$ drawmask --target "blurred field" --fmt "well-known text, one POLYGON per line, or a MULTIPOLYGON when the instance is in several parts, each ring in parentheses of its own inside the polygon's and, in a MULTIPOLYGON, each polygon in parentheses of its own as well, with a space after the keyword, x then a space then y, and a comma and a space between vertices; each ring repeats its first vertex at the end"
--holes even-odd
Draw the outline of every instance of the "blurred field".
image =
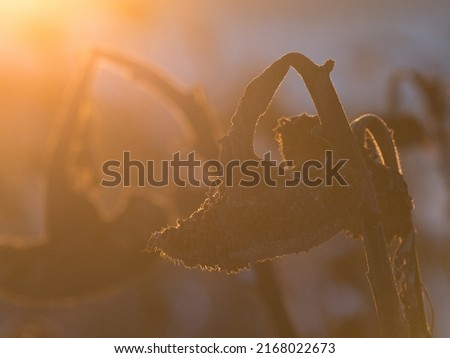
MULTIPOLYGON (((66 102, 69 83, 77 75, 86 52, 99 46, 108 46, 137 54, 178 81, 183 90, 202 89, 218 120, 218 140, 224 133, 246 84, 272 61, 289 51, 303 52, 319 64, 332 57, 336 62, 332 78, 349 119, 370 111, 383 116, 389 109, 388 80, 393 73, 407 69, 441 80, 446 102, 444 137, 449 138, 450 30, 450 3, 446 1, 340 1, 238 1, 86 0, 71 1, 0 0, 0 252, 0 259, 9 253, 49 245, 46 195, 50 157, 49 142, 57 136, 58 115, 66 102)), ((144 263, 131 260, 130 272, 122 275, 103 251, 103 242, 93 245, 92 253, 112 283, 76 295, 77 289, 89 280, 89 265, 77 262, 75 240, 86 240, 75 232, 80 227, 69 221, 58 223, 67 233, 63 246, 68 252, 51 251, 57 261, 73 261, 73 267, 84 266, 83 275, 67 283, 67 296, 53 299, 32 297, 0 285, 0 337, 21 336, 102 337, 189 336, 276 336, 282 334, 259 289, 254 270, 231 276, 183 269, 165 261, 144 257, 144 263)), ((274 267, 281 296, 296 334, 300 336, 377 336, 376 317, 365 276, 363 244, 339 236, 306 254, 291 255, 275 260, 274 267)), ((179 125, 180 119, 177 109, 163 101, 157 91, 149 91, 111 64, 102 64, 97 68, 89 93, 86 163, 97 169, 104 160, 120 158, 122 150, 130 150, 138 159, 167 158, 176 150, 192 150, 190 139, 179 125)), ((399 148, 404 173, 415 202, 414 218, 419 238, 419 251, 424 281, 434 308, 434 336, 450 338, 450 198, 449 173, 442 164, 442 152, 431 129, 427 141, 399 148)), ((192 212, 204 198, 203 191, 177 192, 135 188, 98 190, 96 206, 110 219, 118 217, 134 196, 156 203, 150 208, 135 202, 138 214, 124 220, 137 231, 112 227, 118 251, 143 250, 146 245, 145 234, 192 212), (151 211, 157 220, 136 220, 151 211), (142 241, 133 241, 133 234, 144 235, 142 241)), ((257 131, 255 145, 258 155, 275 148, 272 131, 278 117, 316 111, 302 85, 291 72, 257 131)), ((422 97, 410 84, 401 86, 402 100, 401 111, 414 114, 428 130, 432 122, 422 97)), ((52 280, 45 282, 46 250, 37 259, 35 275, 51 288, 52 280)), ((20 268, 3 265, 0 277, 20 268)), ((57 278, 58 269, 50 271, 57 278)), ((60 208, 66 204, 61 197, 60 208)))

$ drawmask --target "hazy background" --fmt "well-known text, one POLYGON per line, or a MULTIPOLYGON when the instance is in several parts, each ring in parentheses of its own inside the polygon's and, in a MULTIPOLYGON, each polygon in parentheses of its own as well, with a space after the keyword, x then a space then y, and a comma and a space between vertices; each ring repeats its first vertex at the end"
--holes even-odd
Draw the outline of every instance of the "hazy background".
MULTIPOLYGON (((46 145, 63 101, 69 81, 77 72, 83 53, 94 47, 106 45, 138 54, 183 83, 187 88, 202 86, 219 119, 223 134, 247 83, 273 61, 288 51, 302 52, 319 64, 331 58, 337 62, 331 77, 350 120, 366 112, 386 113, 388 101, 387 85, 390 74, 401 69, 416 69, 428 76, 438 76, 448 88, 450 77, 449 57, 450 53, 450 3, 446 1, 266 1, 210 1, 80 0, 74 1, 0 0, 0 246, 31 247, 45 244, 46 145)), ((277 334, 258 292, 252 271, 234 276, 188 271, 159 261, 149 272, 113 291, 79 301, 31 304, 33 300, 14 298, 7 292, 0 300, 0 336, 23 335, 95 336, 269 336, 277 334)), ((374 312, 365 278, 362 243, 337 238, 307 254, 291 255, 277 261, 275 265, 282 288, 281 294, 299 335, 312 336, 345 335, 376 335, 374 312)), ((423 273, 435 311, 435 336, 450 337, 450 268, 449 194, 440 170, 438 151, 432 142, 400 151, 405 175, 416 204, 415 221, 419 234, 423 273)), ((116 75, 118 71, 110 66, 100 68, 92 87, 92 99, 96 121, 94 134, 103 147, 102 158, 114 157, 123 149, 133 149, 137 156, 145 157, 148 143, 169 152, 179 147, 182 136, 172 117, 159 100, 128 79, 116 75)), ((274 103, 271 118, 315 110, 303 86, 294 73, 290 72, 274 103)), ((407 85, 403 89, 403 109, 427 121, 427 115, 419 95, 407 85)), ((271 128, 268 124, 258 132, 257 152, 274 145, 267 140, 271 128)))

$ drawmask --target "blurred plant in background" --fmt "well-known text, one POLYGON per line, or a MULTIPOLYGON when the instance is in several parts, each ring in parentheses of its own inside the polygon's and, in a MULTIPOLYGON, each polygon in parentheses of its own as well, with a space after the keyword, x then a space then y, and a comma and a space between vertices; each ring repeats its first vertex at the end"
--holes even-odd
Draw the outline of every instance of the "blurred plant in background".
MULTIPOLYGON (((401 105, 419 119, 428 144, 413 143, 400 149, 404 173, 415 202, 414 218, 420 234, 419 250, 425 282, 436 312, 435 336, 450 336, 450 308, 447 302, 450 295, 449 194, 443 171, 442 142, 433 132, 449 139, 448 97, 450 70, 447 63, 450 6, 447 1, 437 1, 432 4, 416 1, 364 3, 347 0, 338 5, 330 1, 264 1, 241 3, 231 1, 104 1, 3 0, 0 5, 0 245, 16 250, 45 245, 47 146, 70 79, 76 71, 86 50, 105 44, 139 53, 191 88, 201 85, 225 129, 246 83, 262 68, 285 52, 300 51, 319 61, 335 58, 338 68, 334 82, 351 119, 368 110, 379 114, 387 109, 389 75, 405 68, 413 69, 424 78, 439 77, 444 104, 443 125, 439 131, 432 130, 431 112, 422 104, 421 96, 407 91, 401 105)), ((82 336, 271 336, 277 334, 265 302, 259 295, 254 270, 230 277, 219 274, 186 271, 159 261, 147 274, 114 291, 70 303, 31 303, 4 297, 0 302, 0 336, 21 335, 82 336)), ((305 254, 291 255, 278 260, 275 265, 277 279, 281 282, 283 299, 297 334, 305 336, 373 336, 377 334, 372 324, 375 316, 363 273, 362 247, 339 238, 305 254)), ((106 68, 96 73, 91 96, 89 139, 98 156, 88 158, 94 166, 107 159, 119 157, 123 149, 131 149, 138 159, 147 160, 150 147, 169 152, 183 145, 183 134, 166 105, 132 82, 115 75, 106 68)), ((289 75, 257 132, 255 146, 258 154, 270 149, 276 154, 271 130, 279 117, 313 110, 312 104, 301 100, 296 77, 289 75)), ((126 188, 101 194, 112 203, 137 192, 145 196, 141 189, 126 188)), ((186 215, 200 204, 202 194, 184 200, 182 210, 186 215)), ((169 215, 171 224, 177 215, 169 215)), ((406 126, 405 134, 413 130, 406 126)))

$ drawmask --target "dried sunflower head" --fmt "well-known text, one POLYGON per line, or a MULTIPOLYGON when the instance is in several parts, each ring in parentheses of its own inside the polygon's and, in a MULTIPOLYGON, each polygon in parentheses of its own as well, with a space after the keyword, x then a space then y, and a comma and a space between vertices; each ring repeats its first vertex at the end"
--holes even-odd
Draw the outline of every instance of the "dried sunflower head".
MULTIPOLYGON (((361 148, 362 153, 367 167, 370 172, 382 216, 386 237, 390 238, 407 235, 412 225, 411 212, 413 208, 412 201, 408 191, 407 185, 401 173, 387 166, 380 157, 383 153, 374 153, 369 145, 371 141, 367 140, 365 146, 361 148)), ((320 119, 317 115, 313 116, 303 114, 298 116, 283 118, 278 121, 278 126, 274 129, 276 138, 280 148, 280 152, 285 160, 292 160, 295 167, 299 169, 305 161, 310 159, 323 160, 325 150, 333 149, 330 143, 318 135, 321 131, 320 119)), ((362 237, 362 219, 353 221, 353 227, 348 227, 346 231, 349 236, 362 237)), ((388 137, 393 135, 386 127, 388 137)), ((379 119, 381 125, 385 122, 379 119)))
POLYGON ((255 188, 227 188, 223 186, 218 187, 188 219, 178 221, 176 226, 166 228, 152 235, 147 246, 147 251, 156 251, 178 264, 210 270, 223 270, 231 273, 248 267, 249 263, 267 260, 283 255, 308 250, 324 242, 343 229, 358 212, 363 194, 362 179, 360 175, 349 167, 345 172, 345 176, 349 183, 348 187, 277 187, 259 186, 255 188))
MULTIPOLYGON (((201 206, 187 219, 178 221, 176 225, 152 234, 147 247, 148 252, 157 252, 178 264, 210 270, 220 270, 234 272, 247 267, 250 263, 271 259, 278 256, 307 250, 324 242, 343 229, 349 226, 361 205, 365 187, 362 176, 350 161, 341 171, 347 182, 347 186, 340 185, 311 187, 300 185, 295 186, 277 185, 273 187, 261 184, 253 187, 244 187, 236 185, 240 177, 234 178, 232 187, 221 185, 213 190, 201 206)), ((299 72, 304 65, 303 77, 310 87, 316 89, 321 88, 319 83, 332 84, 326 79, 333 65, 329 61, 323 66, 317 66, 301 54, 288 54, 273 64, 249 84, 232 119, 232 124, 227 136, 222 140, 221 161, 224 166, 233 159, 257 159, 253 149, 253 135, 258 118, 265 111, 291 63, 299 72)), ((319 136, 322 128, 319 118, 304 115, 280 124, 278 140, 287 156, 299 156, 305 159, 323 159, 318 149, 328 148, 331 144, 319 136), (288 123, 294 123, 296 130, 283 132, 288 123), (312 133, 313 128, 318 133, 319 137, 312 133), (302 142, 301 133, 306 139, 302 142), (295 147, 298 140, 300 147, 295 147)), ((317 100, 319 114, 322 110, 328 116, 332 112, 321 98, 317 100)), ((274 180, 278 183, 284 179, 280 175, 274 180)), ((326 92, 322 98, 332 98, 326 92)), ((295 172, 289 172, 290 177, 295 177, 295 172)))
POLYGON ((274 128, 275 138, 279 146, 280 153, 285 160, 293 160, 295 167, 300 168, 305 161, 312 160, 323 161, 325 150, 332 150, 332 145, 318 135, 321 129, 321 123, 318 115, 309 115, 305 113, 300 115, 291 117, 285 117, 278 120, 278 125, 274 128))

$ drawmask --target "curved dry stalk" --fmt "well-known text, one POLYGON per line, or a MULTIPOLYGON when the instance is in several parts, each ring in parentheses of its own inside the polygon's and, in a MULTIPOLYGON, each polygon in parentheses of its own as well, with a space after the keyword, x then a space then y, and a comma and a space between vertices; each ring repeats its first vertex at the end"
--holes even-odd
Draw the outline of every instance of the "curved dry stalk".
POLYGON ((223 142, 221 157, 222 162, 226 162, 230 159, 256 158, 253 147, 254 129, 259 117, 265 112, 282 81, 291 66, 295 69, 303 79, 317 110, 322 126, 322 136, 328 140, 339 154, 353 162, 357 158, 357 154, 354 150, 356 145, 353 138, 351 130, 341 104, 329 77, 334 65, 333 61, 329 60, 323 66, 318 66, 305 56, 298 53, 288 53, 273 63, 248 85, 243 96, 238 104, 238 108, 231 121, 231 126, 227 136, 223 142), (350 141, 346 143, 341 140, 334 139, 349 137, 350 141), (229 147, 233 147, 233 152, 229 152, 229 147))
POLYGON ((389 129, 384 121, 379 116, 372 114, 365 114, 351 122, 351 127, 357 138, 361 146, 364 147, 366 143, 366 138, 367 134, 371 135, 378 149, 384 164, 392 170, 402 175, 402 173, 398 151, 393 136, 393 131, 389 129))
MULTIPOLYGON (((398 247, 392 258, 397 284, 405 316, 409 326, 409 336, 414 337, 431 337, 431 331, 427 319, 424 306, 423 291, 415 241, 415 229, 411 220, 412 200, 409 196, 408 190, 401 174, 401 167, 398 154, 392 132, 380 117, 369 114, 363 116, 352 122, 352 127, 363 148, 367 140, 375 142, 384 163, 390 169, 383 171, 382 177, 383 183, 377 191, 378 199, 384 212, 384 225, 388 227, 389 241, 393 244, 395 237, 400 240, 398 247), (399 211, 399 202, 405 204, 399 211), (391 208, 395 208, 395 212, 388 212, 391 208), (367 134, 371 135, 367 139, 367 134), (390 182, 386 186, 386 181, 390 182), (395 223, 392 222, 395 217, 395 223)), ((380 181, 380 175, 374 172, 381 172, 376 163, 371 163, 374 174, 374 181, 380 181)))

